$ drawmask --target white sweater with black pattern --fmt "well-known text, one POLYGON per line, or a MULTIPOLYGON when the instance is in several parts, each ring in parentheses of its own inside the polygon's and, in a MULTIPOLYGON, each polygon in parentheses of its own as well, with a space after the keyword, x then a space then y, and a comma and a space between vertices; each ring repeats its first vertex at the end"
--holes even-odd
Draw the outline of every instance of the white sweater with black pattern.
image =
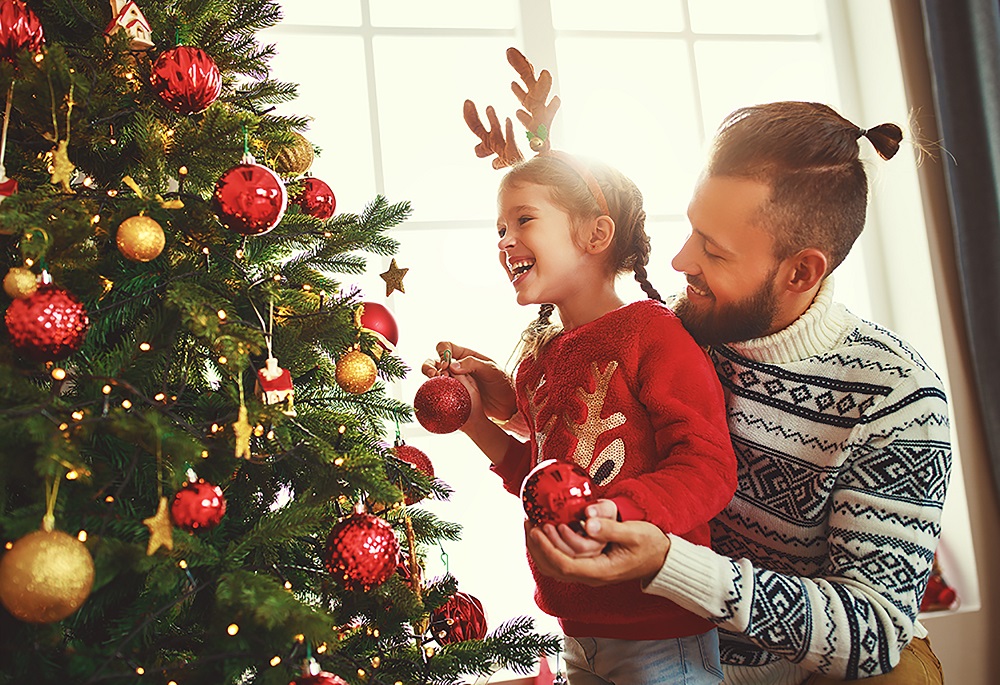
POLYGON ((832 281, 825 282, 809 310, 791 326, 771 336, 711 350, 726 396, 729 425, 738 461, 738 486, 733 501, 712 523, 713 551, 671 535, 672 545, 662 570, 644 590, 671 600, 718 624, 727 684, 795 685, 814 672, 840 679, 858 679, 891 671, 909 640, 925 633, 915 619, 940 534, 940 519, 950 472, 951 452, 946 399, 940 379, 910 346, 888 331, 863 320, 832 301, 832 281))

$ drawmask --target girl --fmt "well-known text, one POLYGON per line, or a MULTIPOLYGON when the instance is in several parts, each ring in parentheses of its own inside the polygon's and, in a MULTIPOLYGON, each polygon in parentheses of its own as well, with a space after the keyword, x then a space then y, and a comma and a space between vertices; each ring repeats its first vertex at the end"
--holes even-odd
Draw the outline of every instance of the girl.
MULTIPOLYGON (((473 398, 473 414, 462 429, 491 460, 506 489, 517 495, 525 475, 539 462, 553 458, 574 462, 588 472, 600 499, 591 515, 627 520, 640 518, 701 545, 709 545, 708 521, 728 503, 736 487, 735 460, 727 429, 722 390, 710 360, 663 303, 645 275, 650 246, 640 192, 626 176, 604 165, 587 165, 563 152, 548 151, 512 168, 500 185, 497 222, 500 257, 520 305, 542 304, 541 314, 523 335, 524 347, 512 389, 480 372, 490 361, 447 342, 437 345, 445 360, 424 364, 426 376, 450 373, 464 380, 473 398), (615 290, 616 275, 632 271, 650 299, 626 305, 615 290), (516 410, 525 422, 529 441, 523 442, 508 434, 487 416, 508 419, 516 410), (554 308, 562 326, 549 322, 554 308)), ((712 624, 663 599, 644 595, 636 582, 594 588, 560 582, 535 572, 537 606, 558 618, 566 637, 565 657, 571 685, 646 683, 717 683, 722 679, 716 632, 712 624)), ((600 544, 548 524, 546 533, 570 554, 599 555, 600 544)))

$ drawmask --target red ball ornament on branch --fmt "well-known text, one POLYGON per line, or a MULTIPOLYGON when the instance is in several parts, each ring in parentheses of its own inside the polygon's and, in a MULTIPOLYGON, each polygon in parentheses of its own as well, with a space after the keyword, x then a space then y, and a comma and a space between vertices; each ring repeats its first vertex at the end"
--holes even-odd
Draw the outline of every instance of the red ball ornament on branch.
POLYGON ((35 361, 61 360, 79 349, 82 344, 89 326, 89 317, 84 307, 77 297, 68 291, 50 284, 42 285, 29 297, 14 300, 6 311, 5 320, 12 345, 21 354, 35 361))
POLYGON ((175 494, 171 507, 171 514, 175 524, 179 527, 191 532, 215 527, 221 521, 226 509, 226 502, 221 489, 216 485, 211 484, 200 478, 195 481, 185 482, 180 490, 175 494))
POLYGON ((220 71, 212 58, 205 52, 199 48, 188 46, 178 46, 162 53, 153 64, 150 76, 151 86, 168 108, 182 115, 188 115, 203 112, 216 100, 221 92, 222 83, 220 71))
POLYGON ((469 419, 471 412, 471 397, 467 389, 454 377, 445 375, 431 378, 424 382, 417 391, 413 401, 414 411, 419 422, 424 428, 433 433, 450 433, 460 428, 469 419))
POLYGON ((487 619, 481 603, 478 599, 464 592, 456 592, 447 602, 432 613, 430 620, 430 630, 434 638, 443 645, 474 639, 483 639, 487 633, 487 619))
POLYGON ((43 28, 38 18, 31 9, 27 7, 22 0, 0 0, 0 58, 12 63, 16 62, 17 54, 23 50, 38 52, 41 48, 44 41, 44 33, 43 28))
MULTIPOLYGON (((396 457, 424 475, 429 479, 433 479, 435 474, 433 465, 425 453, 416 448, 401 442, 397 443, 391 450, 396 457)), ((404 493, 404 501, 407 506, 414 504, 425 498, 426 494, 413 488, 405 488, 404 493)))
POLYGON ((520 495, 527 518, 538 527, 546 523, 570 525, 585 520, 585 508, 597 500, 590 477, 583 469, 575 464, 552 459, 540 463, 529 472, 522 483, 520 495))
POLYGON ((398 325, 391 311, 381 304, 370 302, 364 302, 360 305, 361 312, 359 320, 359 326, 362 331, 372 334, 376 338, 383 349, 390 352, 395 348, 399 338, 398 325))
POLYGON ((313 177, 307 177, 301 181, 302 189, 295 197, 293 201, 300 206, 302 212, 318 219, 324 220, 330 218, 334 215, 336 206, 336 198, 330 186, 320 179, 313 177))
POLYGON ((287 192, 280 178, 271 169, 255 163, 252 157, 247 154, 242 163, 228 170, 217 181, 213 196, 213 206, 222 224, 227 228, 243 235, 259 235, 267 233, 278 225, 287 207, 287 192))
POLYGON ((325 563, 328 570, 347 590, 366 592, 384 582, 396 569, 399 564, 400 547, 392 527, 382 519, 365 513, 357 513, 337 523, 328 535, 325 548, 325 563))
POLYGON ((321 671, 315 674, 305 674, 296 678, 288 683, 290 685, 348 685, 348 683, 337 675, 325 671, 321 671))

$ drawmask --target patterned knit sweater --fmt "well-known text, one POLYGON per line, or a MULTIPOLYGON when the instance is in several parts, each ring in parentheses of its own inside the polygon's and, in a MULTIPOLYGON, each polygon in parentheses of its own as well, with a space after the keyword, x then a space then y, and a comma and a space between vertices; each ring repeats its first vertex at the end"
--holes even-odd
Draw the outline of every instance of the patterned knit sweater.
POLYGON ((714 551, 673 536, 666 563, 645 591, 674 601, 719 625, 727 684, 797 685, 814 671, 838 679, 857 679, 889 672, 912 637, 926 634, 916 620, 921 595, 930 573, 950 471, 951 459, 947 406, 940 379, 907 343, 832 302, 832 284, 828 279, 809 310, 789 328, 767 337, 714 349, 712 355, 726 395, 729 425, 737 457, 739 486, 732 502, 712 524, 714 551))

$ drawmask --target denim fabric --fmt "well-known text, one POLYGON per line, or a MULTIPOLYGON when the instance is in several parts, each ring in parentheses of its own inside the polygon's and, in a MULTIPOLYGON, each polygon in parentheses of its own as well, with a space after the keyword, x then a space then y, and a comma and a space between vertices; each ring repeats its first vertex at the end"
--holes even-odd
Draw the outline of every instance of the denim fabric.
POLYGON ((603 638, 580 638, 566 637, 564 641, 564 658, 570 685, 718 685, 723 679, 719 655, 718 633, 714 629, 703 634, 674 639, 638 641, 603 638))

